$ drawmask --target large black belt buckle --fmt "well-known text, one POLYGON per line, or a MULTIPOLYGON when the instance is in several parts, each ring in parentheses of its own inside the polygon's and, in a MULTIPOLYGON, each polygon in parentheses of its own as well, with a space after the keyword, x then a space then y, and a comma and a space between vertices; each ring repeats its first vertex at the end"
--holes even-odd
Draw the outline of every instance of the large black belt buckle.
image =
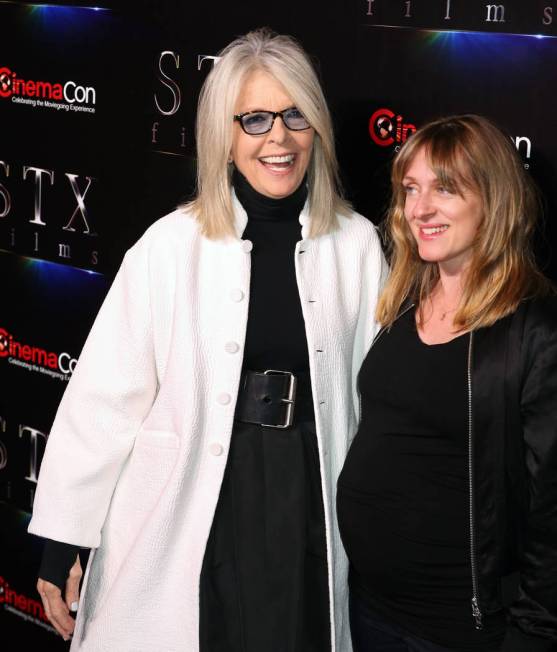
POLYGON ((288 391, 286 397, 281 398, 281 402, 286 404, 285 424, 260 424, 264 427, 283 429, 290 427, 293 423, 293 419, 297 380, 292 372, 270 369, 264 372, 264 375, 280 375, 287 376, 289 379, 288 391))

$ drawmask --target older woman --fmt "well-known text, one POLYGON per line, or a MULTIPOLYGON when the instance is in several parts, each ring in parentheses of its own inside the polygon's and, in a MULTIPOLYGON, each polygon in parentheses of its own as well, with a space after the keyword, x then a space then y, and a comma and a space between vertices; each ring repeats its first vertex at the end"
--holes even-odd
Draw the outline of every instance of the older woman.
POLYGON ((529 245, 538 206, 532 188, 511 140, 484 118, 470 115, 444 118, 423 127, 409 140, 395 160, 392 172, 393 198, 388 224, 393 249, 392 273, 379 302, 377 316, 383 328, 367 356, 359 376, 363 417, 339 479, 338 508, 341 533, 351 564, 351 624, 355 651, 426 652, 550 652, 557 643, 557 302, 548 283, 535 266, 529 245))
POLYGON ((372 223, 352 212, 339 195, 331 121, 320 86, 307 56, 292 39, 258 30, 229 44, 205 82, 198 106, 198 195, 191 203, 155 223, 127 254, 90 334, 53 425, 42 466, 30 531, 48 539, 38 587, 51 620, 66 639, 75 627, 67 609, 76 601, 79 570, 76 564, 65 582, 78 545, 92 548, 71 650, 132 652, 343 651, 349 649, 345 560, 332 509, 338 472, 357 423, 355 376, 375 330, 374 313, 384 261, 372 223))

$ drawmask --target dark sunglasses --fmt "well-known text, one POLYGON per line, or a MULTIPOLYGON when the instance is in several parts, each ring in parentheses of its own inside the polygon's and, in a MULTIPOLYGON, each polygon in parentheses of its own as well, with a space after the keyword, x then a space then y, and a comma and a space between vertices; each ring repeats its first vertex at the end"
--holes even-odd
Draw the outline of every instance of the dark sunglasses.
POLYGON ((236 115, 234 115, 234 120, 239 122, 244 132, 250 135, 261 135, 269 132, 272 128, 276 117, 280 116, 284 124, 289 130, 296 131, 300 131, 310 128, 310 125, 301 112, 295 107, 291 107, 278 112, 268 111, 252 111, 236 115))

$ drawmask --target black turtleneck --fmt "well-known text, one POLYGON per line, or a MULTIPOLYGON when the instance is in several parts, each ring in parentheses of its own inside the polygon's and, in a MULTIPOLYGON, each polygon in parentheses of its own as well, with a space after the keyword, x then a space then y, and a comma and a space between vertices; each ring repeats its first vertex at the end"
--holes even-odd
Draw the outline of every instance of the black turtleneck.
POLYGON ((301 240, 301 227, 299 217, 307 197, 307 190, 305 182, 292 194, 284 198, 274 199, 261 194, 254 189, 240 172, 235 170, 233 176, 233 185, 237 196, 248 216, 247 226, 242 237, 253 242, 249 310, 243 368, 258 371, 273 369, 296 371, 309 371, 309 362, 303 315, 296 279, 294 258, 296 243, 301 240))

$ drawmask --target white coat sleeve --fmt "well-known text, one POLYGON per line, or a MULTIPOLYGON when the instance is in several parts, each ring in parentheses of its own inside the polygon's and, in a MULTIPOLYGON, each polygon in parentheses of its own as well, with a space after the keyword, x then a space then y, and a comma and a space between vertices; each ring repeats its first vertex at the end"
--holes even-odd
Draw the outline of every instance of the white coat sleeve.
POLYGON ((364 251, 364 263, 361 277, 358 281, 360 289, 360 306, 355 338, 352 365, 352 385, 354 404, 357 410, 357 415, 359 420, 360 400, 357 385, 357 378, 362 364, 368 352, 372 342, 379 329, 379 325, 376 321, 375 314, 378 300, 389 273, 389 268, 382 250, 381 243, 376 228, 370 224, 366 231, 367 236, 364 251))
POLYGON ((158 386, 155 366, 149 285, 148 248, 141 240, 128 252, 92 327, 60 405, 49 436, 40 472, 29 531, 40 536, 85 547, 99 547, 102 528, 119 474, 133 446, 135 437, 155 398, 158 386))

